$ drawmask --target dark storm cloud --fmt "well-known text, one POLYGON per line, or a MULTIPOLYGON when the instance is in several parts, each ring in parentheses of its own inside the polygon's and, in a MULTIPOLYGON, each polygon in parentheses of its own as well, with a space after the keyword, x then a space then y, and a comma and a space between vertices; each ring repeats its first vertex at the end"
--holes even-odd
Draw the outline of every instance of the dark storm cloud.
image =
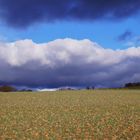
POLYGON ((46 87, 53 88, 51 87, 72 86, 84 86, 109 87, 122 86, 124 83, 140 81, 140 47, 134 48, 136 47, 129 48, 125 50, 119 50, 105 49, 97 44, 86 39, 84 40, 63 39, 59 39, 48 43, 40 44, 35 43, 30 40, 22 40, 10 43, 0 43, 0 84, 7 84, 19 86, 38 87, 46 87))
POLYGON ((0 17, 7 23, 12 26, 19 27, 25 27, 31 25, 32 23, 45 22, 51 22, 59 20, 94 20, 92 21, 99 19, 122 19, 138 13, 140 9, 140 0, 0 0, 0 17))
POLYGON ((118 41, 122 41, 131 40, 133 36, 133 33, 130 31, 128 30, 123 33, 118 37, 118 41))

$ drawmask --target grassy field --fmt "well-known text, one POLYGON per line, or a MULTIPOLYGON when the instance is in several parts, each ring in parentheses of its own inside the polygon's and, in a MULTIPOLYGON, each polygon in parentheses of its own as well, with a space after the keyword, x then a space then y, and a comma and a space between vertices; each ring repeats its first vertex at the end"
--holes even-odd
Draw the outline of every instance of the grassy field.
POLYGON ((69 140, 106 140, 140 140, 140 90, 96 90, 92 91, 61 91, 53 92, 31 93, 0 93, 0 140, 60 140, 64 139, 69 140))

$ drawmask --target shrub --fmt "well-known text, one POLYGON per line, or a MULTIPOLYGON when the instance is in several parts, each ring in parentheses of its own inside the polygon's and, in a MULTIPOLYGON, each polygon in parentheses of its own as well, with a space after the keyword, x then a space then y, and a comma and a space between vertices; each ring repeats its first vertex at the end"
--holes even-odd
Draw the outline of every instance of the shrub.
POLYGON ((3 85, 5 86, 0 86, 0 92, 12 92, 17 91, 16 88, 12 87, 13 86, 9 86, 3 85))
POLYGON ((136 82, 138 83, 129 83, 125 84, 125 88, 140 88, 140 82, 136 82))

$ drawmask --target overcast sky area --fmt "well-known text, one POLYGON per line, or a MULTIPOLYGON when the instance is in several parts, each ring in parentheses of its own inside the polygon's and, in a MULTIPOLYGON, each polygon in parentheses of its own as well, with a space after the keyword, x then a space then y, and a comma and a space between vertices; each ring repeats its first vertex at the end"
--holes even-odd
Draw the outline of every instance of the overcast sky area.
POLYGON ((8 84, 9 85, 33 87, 42 87, 53 88, 66 86, 83 87, 89 86, 104 87, 119 87, 129 82, 140 82, 140 26, 139 28, 140 20, 140 0, 64 0, 0 0, 0 85, 8 84))

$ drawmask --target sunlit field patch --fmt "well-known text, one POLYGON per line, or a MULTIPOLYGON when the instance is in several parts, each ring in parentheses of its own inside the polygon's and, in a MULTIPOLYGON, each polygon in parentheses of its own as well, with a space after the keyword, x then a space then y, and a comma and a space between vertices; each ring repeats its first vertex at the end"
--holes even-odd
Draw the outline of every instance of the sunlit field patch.
POLYGON ((68 91, 46 92, 34 93, 30 92, 26 93, 0 93, 0 140, 39 140, 60 140, 64 139, 73 140, 104 140, 102 139, 111 140, 140 140, 140 90, 92 90, 86 91, 68 91))

